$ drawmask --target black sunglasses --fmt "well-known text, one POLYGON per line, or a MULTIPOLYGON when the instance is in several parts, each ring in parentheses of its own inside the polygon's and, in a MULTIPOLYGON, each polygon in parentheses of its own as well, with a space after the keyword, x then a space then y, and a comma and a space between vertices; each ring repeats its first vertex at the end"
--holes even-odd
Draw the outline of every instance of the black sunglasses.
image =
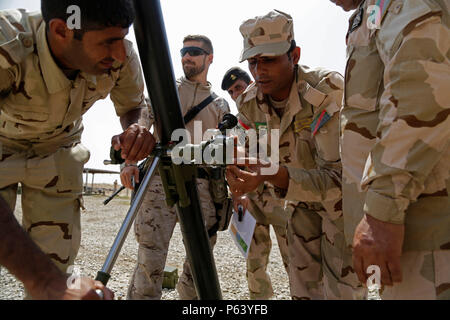
POLYGON ((181 56, 182 57, 184 57, 188 52, 190 56, 192 56, 209 55, 210 53, 203 49, 203 48, 191 46, 189 47, 185 47, 180 50, 181 56))

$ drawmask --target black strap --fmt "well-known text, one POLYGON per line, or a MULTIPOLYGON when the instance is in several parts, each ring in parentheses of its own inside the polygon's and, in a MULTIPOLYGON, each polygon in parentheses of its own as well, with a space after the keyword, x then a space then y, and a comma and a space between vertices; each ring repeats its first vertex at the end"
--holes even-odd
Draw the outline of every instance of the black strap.
POLYGON ((212 95, 209 96, 199 104, 190 109, 184 117, 184 121, 185 125, 189 123, 191 121, 207 106, 212 102, 214 101, 214 99, 212 95))

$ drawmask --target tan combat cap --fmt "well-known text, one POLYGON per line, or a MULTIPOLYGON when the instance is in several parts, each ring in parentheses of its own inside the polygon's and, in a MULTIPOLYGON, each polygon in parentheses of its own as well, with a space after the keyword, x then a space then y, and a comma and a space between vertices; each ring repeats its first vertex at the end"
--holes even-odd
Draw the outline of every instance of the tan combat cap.
POLYGON ((271 56, 278 56, 287 53, 291 45, 292 40, 294 40, 293 21, 291 16, 278 10, 274 10, 263 16, 260 16, 244 21, 240 27, 240 31, 244 39, 244 48, 241 55, 240 62, 241 62, 258 55, 271 56))

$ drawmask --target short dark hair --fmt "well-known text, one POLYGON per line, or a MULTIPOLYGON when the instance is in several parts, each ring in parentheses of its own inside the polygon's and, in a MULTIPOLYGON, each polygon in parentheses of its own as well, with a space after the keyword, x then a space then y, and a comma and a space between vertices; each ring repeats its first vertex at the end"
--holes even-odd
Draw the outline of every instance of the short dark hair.
POLYGON ((226 91, 238 80, 242 80, 248 85, 250 84, 251 80, 249 74, 242 69, 238 67, 233 67, 226 72, 223 78, 221 86, 222 90, 226 91))
POLYGON ((184 43, 188 41, 198 41, 203 43, 204 45, 204 49, 210 54, 212 54, 214 52, 213 47, 211 40, 207 37, 203 35, 189 35, 184 38, 183 43, 184 43))
POLYGON ((293 51, 297 46, 296 42, 297 41, 293 40, 291 41, 291 45, 287 53, 287 54, 289 58, 290 60, 291 58, 291 54, 293 51))
POLYGON ((43 18, 48 28, 49 22, 53 19, 61 19, 65 21, 72 15, 67 12, 68 7, 74 5, 79 6, 81 13, 81 30, 75 30, 75 38, 81 40, 83 35, 86 31, 101 30, 110 27, 114 27, 129 28, 135 19, 135 12, 132 0, 47 0, 41 0, 41 10, 43 18))

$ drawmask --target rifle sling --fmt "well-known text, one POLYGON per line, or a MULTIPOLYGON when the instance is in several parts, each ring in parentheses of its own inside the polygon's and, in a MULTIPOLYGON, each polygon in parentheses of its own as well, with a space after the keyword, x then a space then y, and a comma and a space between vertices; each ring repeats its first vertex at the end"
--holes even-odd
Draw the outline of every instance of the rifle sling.
POLYGON ((214 99, 211 94, 204 100, 196 106, 195 106, 188 111, 184 117, 184 121, 185 125, 189 123, 191 121, 207 106, 212 102, 214 101, 214 99))

